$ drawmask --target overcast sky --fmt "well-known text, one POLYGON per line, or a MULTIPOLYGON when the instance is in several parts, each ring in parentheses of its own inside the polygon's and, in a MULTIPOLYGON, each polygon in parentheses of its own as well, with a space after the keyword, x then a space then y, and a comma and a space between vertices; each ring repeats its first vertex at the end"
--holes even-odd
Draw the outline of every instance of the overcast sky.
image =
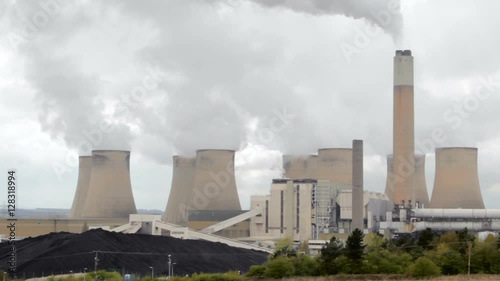
MULTIPOLYGON (((417 151, 426 153, 427 189, 431 195, 434 178, 434 147, 470 146, 479 148, 479 174, 482 194, 487 208, 500 208, 500 55, 500 38, 498 34, 500 1, 400 1, 254 0, 87 1, 66 0, 14 1, 2 0, 0 4, 0 160, 1 170, 16 168, 19 176, 19 208, 71 208, 77 180, 77 155, 88 155, 91 149, 131 149, 131 184, 138 208, 164 210, 170 190, 173 154, 193 156, 196 149, 223 148, 236 150, 236 176, 242 207, 249 208, 249 195, 268 193, 271 179, 281 176, 281 153, 313 153, 323 147, 350 147, 353 139, 363 139, 365 147, 365 189, 384 192, 386 176, 386 155, 392 153, 392 99, 393 57, 396 49, 412 49, 415 64, 415 130, 417 151), (432 139, 436 133, 443 137, 432 139)), ((0 203, 5 203, 7 195, 0 191, 0 203)))

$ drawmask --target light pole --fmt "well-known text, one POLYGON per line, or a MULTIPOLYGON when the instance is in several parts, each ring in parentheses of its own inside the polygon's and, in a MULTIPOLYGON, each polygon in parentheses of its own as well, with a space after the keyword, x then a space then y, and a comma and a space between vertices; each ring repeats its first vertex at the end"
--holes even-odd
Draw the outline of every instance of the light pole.
POLYGON ((171 259, 171 255, 168 255, 168 278, 172 277, 171 276, 171 270, 172 264, 171 259))
POLYGON ((154 279, 154 267, 150 266, 151 272, 151 278, 154 279))
POLYGON ((84 273, 83 271, 84 275, 83 278, 84 276, 84 281, 86 281, 86 274, 87 268, 84 268, 84 273))

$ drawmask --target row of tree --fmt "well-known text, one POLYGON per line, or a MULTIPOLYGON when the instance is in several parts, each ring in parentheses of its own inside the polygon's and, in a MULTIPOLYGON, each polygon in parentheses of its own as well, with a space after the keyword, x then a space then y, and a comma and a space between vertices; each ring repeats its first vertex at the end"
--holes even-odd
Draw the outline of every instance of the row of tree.
POLYGON ((479 241, 474 234, 465 229, 453 232, 439 233, 427 229, 421 232, 416 236, 401 236, 386 240, 382 235, 372 234, 365 235, 357 228, 348 238, 345 243, 334 237, 323 247, 319 255, 312 257, 294 249, 291 239, 285 239, 278 243, 275 251, 264 265, 253 266, 248 275, 253 276, 262 276, 274 278, 280 278, 294 276, 311 276, 345 274, 408 274, 414 276, 451 275, 473 273, 500 274, 500 240, 493 235, 489 235, 484 241, 479 241))

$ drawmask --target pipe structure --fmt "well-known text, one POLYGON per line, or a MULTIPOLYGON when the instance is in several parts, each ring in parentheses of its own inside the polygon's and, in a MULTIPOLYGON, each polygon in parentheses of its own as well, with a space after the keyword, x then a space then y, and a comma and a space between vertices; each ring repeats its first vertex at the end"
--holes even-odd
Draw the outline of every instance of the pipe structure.
POLYGON ((414 197, 414 173, 415 169, 414 152, 414 98, 413 57, 410 50, 397 50, 394 59, 394 77, 393 100, 393 155, 394 153, 393 172, 397 180, 394 181, 394 203, 400 204, 404 201, 407 202, 414 197))
POLYGON ((92 156, 79 156, 79 170, 76 190, 73 202, 69 214, 69 218, 80 218, 82 214, 83 209, 88 192, 91 173, 92 161, 92 156))
POLYGON ((481 192, 478 175, 477 160, 478 149, 470 147, 447 147, 445 148, 438 148, 435 150, 436 160, 436 166, 434 186, 430 207, 433 208, 453 208, 476 209, 484 209, 484 205, 481 192))
POLYGON ((352 192, 352 230, 357 229, 362 230, 364 229, 363 208, 363 200, 364 202, 363 193, 363 140, 353 140, 352 158, 352 183, 353 187, 352 192))
POLYGON ((237 190, 234 172, 234 162, 235 150, 224 150, 206 149, 204 150, 197 150, 196 155, 196 164, 192 199, 190 207, 195 210, 241 210, 241 207, 237 190))
POLYGON ((412 198, 412 202, 419 202, 421 206, 428 207, 430 202, 429 203, 429 198, 427 190, 425 174, 425 154, 415 154, 415 162, 414 185, 414 192, 415 196, 412 198))
POLYGON ((316 172, 310 177, 320 180, 328 180, 334 183, 340 183, 348 185, 352 185, 353 173, 352 175, 353 159, 353 152, 351 148, 324 148, 318 150, 318 161, 316 172))
POLYGON ((106 150, 94 150, 92 153, 92 160, 91 175, 89 185, 89 189, 82 213, 82 218, 128 218, 130 214, 136 214, 137 212, 132 191, 130 179, 130 151, 106 150))
POLYGON ((185 157, 176 155, 173 158, 173 170, 171 188, 166 208, 162 218, 166 222, 181 225, 187 225, 187 214, 189 207, 191 196, 193 189, 196 162, 196 158, 185 157))
POLYGON ((446 219, 500 219, 500 209, 437 209, 426 208, 422 209, 413 209, 413 217, 418 218, 446 219))

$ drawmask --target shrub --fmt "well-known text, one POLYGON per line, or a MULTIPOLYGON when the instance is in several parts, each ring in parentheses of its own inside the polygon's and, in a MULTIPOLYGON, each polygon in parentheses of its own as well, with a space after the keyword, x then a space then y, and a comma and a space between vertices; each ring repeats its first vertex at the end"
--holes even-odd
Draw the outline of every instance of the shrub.
POLYGON ((266 266, 264 265, 254 265, 250 267, 249 271, 246 275, 250 277, 263 277, 265 274, 266 266))
POLYGON ((413 264, 409 266, 407 273, 412 276, 420 278, 423 277, 437 276, 441 273, 440 269, 436 264, 426 257, 419 257, 413 264))
POLYGON ((278 257, 269 261, 266 265, 265 276, 267 277, 279 279, 280 278, 289 277, 294 275, 295 271, 291 261, 288 258, 284 257, 278 257))

